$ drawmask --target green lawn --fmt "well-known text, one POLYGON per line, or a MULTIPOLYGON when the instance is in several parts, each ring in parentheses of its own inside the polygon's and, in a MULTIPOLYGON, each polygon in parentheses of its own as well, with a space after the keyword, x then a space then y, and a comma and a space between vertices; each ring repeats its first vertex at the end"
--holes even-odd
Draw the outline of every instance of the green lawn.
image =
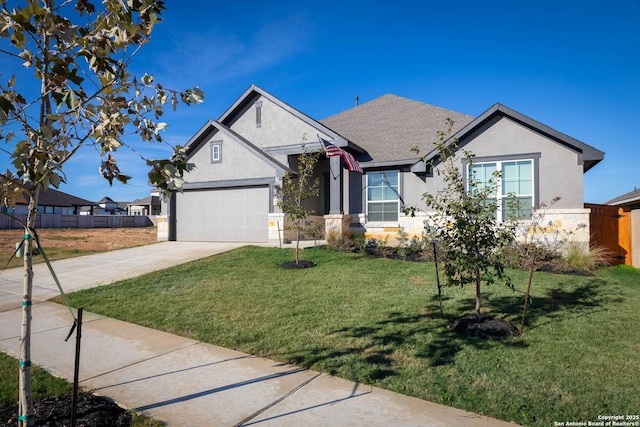
MULTIPOLYGON (((19 386, 18 360, 4 353, 0 353, 0 385, 0 407, 18 402, 19 386)), ((49 375, 46 371, 34 366, 32 369, 32 394, 34 398, 63 395, 71 392, 73 388, 72 385, 64 380, 49 375)))
MULTIPOLYGON (((2 407, 15 404, 19 399, 19 383, 18 360, 6 354, 0 352, 0 407, 2 407)), ((37 366, 33 366, 31 371, 32 377, 32 395, 34 399, 45 397, 66 395, 72 393, 73 389, 72 384, 62 379, 53 376, 37 366)), ((131 425, 134 427, 159 427, 163 425, 160 421, 144 416, 132 412, 132 421, 131 425)), ((1 423, 6 420, 0 420, 1 423)))
MULTIPOLYGON (((640 408, 640 329, 637 322, 640 303, 640 270, 622 267, 603 269, 594 277, 585 277, 536 273, 524 337, 503 341, 490 341, 456 335, 439 316, 434 265, 365 257, 357 254, 317 250, 317 267, 304 270, 279 269, 280 249, 247 247, 131 280, 68 295, 74 306, 105 315, 257 355, 310 368, 368 384, 528 426, 550 426, 555 421, 597 421, 598 415, 636 414, 640 408)), ((499 285, 483 286, 485 314, 506 319, 519 326, 523 294, 499 285)), ((446 318, 473 311, 472 287, 444 289, 446 318)), ((524 289, 527 272, 509 271, 518 289, 524 289)), ((308 259, 313 253, 307 249, 304 254, 308 259)))

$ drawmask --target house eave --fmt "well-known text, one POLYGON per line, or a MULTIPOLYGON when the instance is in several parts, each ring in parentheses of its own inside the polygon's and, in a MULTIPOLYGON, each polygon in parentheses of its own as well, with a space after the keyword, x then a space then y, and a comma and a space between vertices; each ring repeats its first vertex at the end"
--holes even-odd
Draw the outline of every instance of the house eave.
POLYGON ((635 195, 637 196, 625 197, 621 198, 613 199, 605 203, 605 204, 613 206, 621 206, 630 205, 638 203, 640 203, 640 195, 635 195))
POLYGON ((189 183, 185 183, 183 189, 186 191, 192 190, 211 189, 233 188, 269 185, 274 183, 274 177, 265 177, 263 178, 237 179, 230 180, 212 181, 189 183))
POLYGON ((411 170, 413 173, 413 167, 416 163, 420 161, 420 159, 406 159, 402 160, 387 161, 377 162, 360 162, 361 167, 364 169, 381 168, 385 168, 403 166, 411 166, 411 170))

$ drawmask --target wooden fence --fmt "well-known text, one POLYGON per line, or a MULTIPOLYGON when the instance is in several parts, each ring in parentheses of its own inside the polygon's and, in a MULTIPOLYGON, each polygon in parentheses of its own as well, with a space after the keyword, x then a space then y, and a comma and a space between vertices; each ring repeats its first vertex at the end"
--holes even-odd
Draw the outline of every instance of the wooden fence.
MULTIPOLYGON (((136 227, 145 227, 154 225, 151 219, 147 216, 103 215, 73 215, 51 214, 38 214, 36 217, 36 229, 51 228, 113 228, 136 227)), ((0 229, 16 229, 23 227, 13 219, 5 215, 0 215, 0 229)), ((26 215, 14 215, 21 221, 26 222, 26 215)))
POLYGON ((585 204, 585 208, 591 209, 590 218, 590 246, 604 248, 611 254, 610 264, 613 265, 621 264, 632 265, 632 231, 631 212, 622 209, 614 206, 593 204, 585 204))

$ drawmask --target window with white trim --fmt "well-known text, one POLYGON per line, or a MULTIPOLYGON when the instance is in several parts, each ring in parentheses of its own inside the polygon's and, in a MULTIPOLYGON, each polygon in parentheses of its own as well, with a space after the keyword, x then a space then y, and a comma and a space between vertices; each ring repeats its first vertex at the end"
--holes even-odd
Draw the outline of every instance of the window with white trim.
POLYGON ((398 221, 400 206, 400 183, 398 171, 382 171, 378 172, 367 172, 367 222, 394 222, 398 221))
POLYGON ((496 195, 490 199, 496 202, 498 219, 505 220, 514 218, 525 219, 531 219, 534 202, 534 163, 532 159, 523 159, 519 160, 511 160, 473 163, 469 168, 469 176, 474 178, 472 182, 481 189, 489 185, 491 178, 496 182, 496 195))
POLYGON ((214 141, 210 143, 211 153, 211 163, 220 163, 222 160, 222 141, 214 141))

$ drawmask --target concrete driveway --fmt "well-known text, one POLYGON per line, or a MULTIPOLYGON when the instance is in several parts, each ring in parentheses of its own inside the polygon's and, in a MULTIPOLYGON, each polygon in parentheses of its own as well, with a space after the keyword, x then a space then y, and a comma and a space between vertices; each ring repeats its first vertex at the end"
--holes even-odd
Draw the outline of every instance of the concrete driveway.
MULTIPOLYGON (((56 274, 60 281, 65 293, 107 284, 159 270, 234 249, 246 245, 242 243, 189 242, 163 242, 154 244, 66 259, 52 262, 56 274)), ((13 268, 0 273, 0 312, 21 306, 24 273, 22 268, 13 268)), ((56 284, 45 263, 34 264, 33 304, 43 301, 59 295, 56 284)))

